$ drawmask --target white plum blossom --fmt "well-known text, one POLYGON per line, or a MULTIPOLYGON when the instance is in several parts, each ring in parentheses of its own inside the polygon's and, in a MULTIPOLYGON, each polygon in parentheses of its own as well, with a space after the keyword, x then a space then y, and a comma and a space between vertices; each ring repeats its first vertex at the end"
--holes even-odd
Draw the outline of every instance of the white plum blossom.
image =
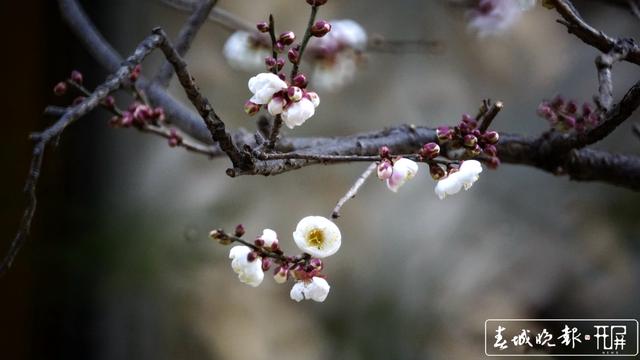
POLYGON ((477 32, 478 36, 482 37, 499 34, 507 29, 520 19, 521 15, 527 10, 535 5, 536 0, 480 0, 479 4, 469 12, 469 21, 468 26, 470 30, 477 32))
POLYGON ((274 230, 268 229, 264 229, 262 235, 257 238, 261 240, 264 242, 264 246, 269 248, 273 246, 273 244, 278 244, 278 241, 277 234, 274 230))
POLYGON ((310 280, 304 281, 299 281, 295 283, 291 290, 290 295, 291 299, 299 302, 303 300, 313 300, 317 302, 323 302, 327 297, 330 290, 330 287, 328 283, 324 278, 318 277, 314 277, 310 280))
POLYGON ((249 101, 253 103, 261 105, 268 104, 273 98, 274 94, 288 87, 287 83, 281 79, 276 75, 272 73, 261 73, 249 79, 248 86, 250 91, 254 94, 249 101))
POLYGON ((232 259, 231 266, 232 268, 238 275, 239 280, 244 283, 253 287, 259 286, 263 280, 264 276, 264 273, 262 269, 262 259, 256 256, 256 258, 249 262, 249 255, 253 250, 247 246, 234 246, 230 251, 229 258, 232 259))
POLYGON ((401 158, 394 161, 393 168, 391 176, 386 179, 387 186, 392 192, 397 192, 400 187, 405 184, 407 180, 414 178, 417 173, 419 168, 417 163, 409 159, 405 158, 401 158))
POLYGON ((330 256, 336 253, 339 249, 341 245, 341 234, 339 228, 331 221, 321 216, 308 216, 299 221, 293 236, 294 240, 297 246, 303 251, 317 258, 322 258, 330 256))
POLYGON ((270 102, 269 100, 268 106, 267 108, 269 113, 274 116, 280 114, 284 111, 284 107, 287 105, 286 101, 283 97, 279 96, 274 96, 270 102))
POLYGON ((282 119, 288 128, 293 129, 294 127, 302 125, 305 121, 314 115, 316 106, 315 107, 314 103, 309 99, 305 97, 300 100, 292 103, 285 108, 282 113, 282 119))
POLYGON ((236 69, 246 71, 258 71, 264 67, 265 58, 271 55, 270 47, 259 39, 257 34, 252 34, 245 31, 235 31, 228 39, 225 43, 223 50, 223 54, 230 66, 236 69))
POLYGON ((435 193, 440 199, 444 199, 448 195, 452 195, 458 193, 463 188, 467 190, 479 179, 479 175, 483 170, 479 161, 475 160, 466 160, 461 165, 458 171, 450 174, 444 179, 439 180, 435 188, 435 193))
POLYGON ((366 49, 367 41, 367 33, 357 22, 347 19, 342 20, 333 20, 328 22, 331 24, 331 31, 324 36, 319 38, 313 38, 308 47, 307 53, 315 63, 312 73, 314 85, 319 89, 328 91, 337 90, 352 82, 355 76, 356 71, 362 57, 361 53, 366 49))

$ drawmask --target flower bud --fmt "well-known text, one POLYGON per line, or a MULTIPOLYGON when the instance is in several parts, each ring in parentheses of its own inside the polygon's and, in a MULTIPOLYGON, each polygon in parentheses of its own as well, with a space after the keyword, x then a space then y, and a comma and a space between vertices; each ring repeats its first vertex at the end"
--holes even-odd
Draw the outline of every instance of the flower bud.
POLYGON ((463 145, 467 148, 475 148, 477 144, 478 140, 476 136, 469 134, 467 135, 465 135, 463 141, 463 145))
POLYGON ((262 239, 259 238, 255 240, 254 243, 257 247, 263 247, 265 245, 265 241, 262 239))
POLYGON ((282 53, 284 51, 285 47, 284 43, 283 43, 280 41, 276 41, 276 43, 274 45, 275 50, 279 53, 282 53))
POLYGON ((163 122, 165 119, 165 112, 163 108, 161 107, 157 107, 153 109, 153 115, 152 113, 153 120, 155 120, 157 122, 163 122))
POLYGON ((285 61, 284 59, 280 58, 278 58, 276 62, 276 67, 277 71, 279 71, 284 67, 285 61))
POLYGON ((295 76, 292 81, 293 85, 299 87, 303 89, 307 87, 308 81, 305 75, 303 74, 299 74, 295 76))
POLYGON ((64 82, 58 82, 53 89, 54 94, 58 96, 62 96, 63 95, 67 92, 68 88, 66 83, 64 82))
POLYGON ((287 91, 288 98, 296 102, 300 100, 301 100, 303 96, 303 92, 299 87, 295 86, 290 86, 287 91))
POLYGON ((318 270, 322 270, 323 268, 323 263, 321 259, 317 258, 312 258, 309 262, 310 265, 314 268, 318 270))
POLYGON ((223 245, 227 245, 231 243, 232 241, 222 229, 214 229, 216 230, 212 230, 209 234, 209 237, 213 240, 215 240, 219 242, 219 243, 223 245))
POLYGON ((380 180, 386 180, 391 177, 391 176, 393 172, 393 167, 391 163, 386 159, 385 159, 379 163, 377 169, 377 175, 380 180))
POLYGON ((326 35, 326 34, 330 32, 332 27, 330 23, 324 20, 319 20, 313 24, 310 30, 312 35, 316 37, 322 37, 326 35))
POLYGON ((537 113, 540 116, 548 120, 550 120, 554 115, 554 113, 552 109, 547 105, 548 104, 543 102, 538 106, 537 113))
POLYGON ((382 158, 389 158, 390 154, 390 150, 387 146, 383 146, 379 149, 379 153, 382 158))
POLYGON ((287 280, 288 275, 289 271, 287 266, 278 266, 274 271, 274 281, 279 284, 284 284, 287 280))
POLYGON ((182 138, 178 133, 177 130, 172 128, 170 130, 168 142, 170 147, 175 147, 181 144, 183 139, 182 138))
POLYGON ((73 81, 79 85, 82 85, 83 81, 83 77, 82 73, 76 70, 73 70, 71 73, 70 77, 72 81, 73 81))
POLYGON ((574 102, 576 101, 569 101, 565 106, 565 111, 570 114, 574 114, 577 112, 578 108, 576 103, 574 102))
POLYGON ((288 52, 288 57, 289 61, 293 64, 295 64, 299 63, 300 58, 298 57, 300 56, 299 52, 300 51, 293 48, 290 48, 288 52))
POLYGON ((499 133, 495 131, 488 131, 484 133, 483 137, 486 142, 493 145, 497 144, 499 140, 499 133))
POLYGON ((264 21, 257 23, 256 27, 258 30, 259 31, 263 33, 266 33, 270 31, 270 28, 268 23, 264 21))
POLYGON ((258 104, 256 104, 250 101, 247 101, 244 106, 244 109, 245 113, 251 116, 256 114, 260 109, 260 105, 258 104))
POLYGON ((115 98, 114 100, 113 96, 108 96, 104 99, 103 104, 104 106, 109 109, 113 109, 115 105, 115 98))
POLYGON ((483 149, 483 152, 489 156, 493 157, 497 155, 497 148, 493 145, 485 145, 483 149))
POLYGON ((576 121, 575 117, 569 116, 564 116, 563 119, 563 125, 567 128, 571 129, 575 127, 576 125, 576 121))
POLYGON ((254 251, 252 251, 247 254, 247 260, 248 262, 252 262, 256 260, 258 258, 258 254, 254 251))
POLYGON ((445 170, 440 166, 437 164, 430 164, 429 167, 430 174, 431 176, 434 180, 438 180, 444 177, 446 174, 445 170))
POLYGON ((85 100, 85 97, 83 96, 79 96, 77 97, 73 100, 72 105, 75 106, 81 103, 85 100))
POLYGON ((583 117, 588 117, 593 111, 592 107, 590 106, 592 105, 587 102, 585 102, 582 106, 582 113, 583 117))
POLYGON ((243 225, 242 224, 238 224, 235 228, 234 235, 237 237, 242 237, 245 233, 245 229, 243 225))
POLYGON ((265 64, 268 70, 271 71, 274 69, 277 63, 276 59, 272 57, 268 57, 266 58, 265 59, 265 64))
POLYGON ((439 156, 440 150, 440 146, 434 142, 430 142, 423 145, 422 149, 420 151, 420 155, 424 158, 429 159, 433 159, 439 156))
POLYGON ((294 32, 290 31, 289 31, 282 33, 279 37, 279 41, 283 43, 285 45, 290 45, 294 42, 295 38, 295 36, 294 32))
POLYGON ((496 156, 495 156, 491 158, 486 162, 487 166, 492 169, 496 169, 501 163, 500 159, 496 156))
POLYGON ((436 132, 438 139, 439 143, 444 143, 452 138, 452 134, 449 128, 445 126, 441 127, 437 127, 436 132))
POLYGON ((265 258, 262 261, 262 270, 264 271, 268 271, 270 269, 271 265, 272 264, 271 259, 265 258))
POLYGON ((550 106, 555 109, 559 109, 564 105, 565 101, 563 97, 559 95, 558 95, 551 101, 550 106))
POLYGON ((475 157, 479 156, 482 152, 482 148, 477 144, 472 148, 468 148, 467 147, 466 152, 469 157, 475 157))

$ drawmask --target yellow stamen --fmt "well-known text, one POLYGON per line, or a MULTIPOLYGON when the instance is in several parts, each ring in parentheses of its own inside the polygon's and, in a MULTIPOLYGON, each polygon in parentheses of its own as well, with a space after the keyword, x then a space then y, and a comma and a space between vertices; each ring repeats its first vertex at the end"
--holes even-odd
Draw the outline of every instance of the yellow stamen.
POLYGON ((307 241, 310 246, 316 247, 320 250, 324 242, 324 236, 323 232, 319 229, 314 229, 307 233, 307 241))

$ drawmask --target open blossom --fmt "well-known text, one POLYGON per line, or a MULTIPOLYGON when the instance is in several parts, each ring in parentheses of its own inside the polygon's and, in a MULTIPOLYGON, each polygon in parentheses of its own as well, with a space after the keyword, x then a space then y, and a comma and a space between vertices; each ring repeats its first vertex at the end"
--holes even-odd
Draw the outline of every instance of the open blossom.
POLYGON ((288 87, 287 83, 279 78, 278 76, 272 73, 261 73, 249 79, 248 86, 250 91, 254 94, 250 100, 253 103, 261 105, 268 104, 276 93, 288 87))
POLYGON ((391 176, 386 179, 387 183, 387 187, 393 192, 397 192, 400 187, 406 183, 406 181, 412 179, 417 174, 418 170, 418 164, 412 160, 404 158, 401 158, 394 161, 393 168, 391 176))
POLYGON ((458 171, 450 174, 445 178, 441 180, 439 180, 435 188, 435 193, 440 199, 444 199, 448 195, 452 195, 458 193, 463 188, 467 190, 479 179, 479 175, 482 171, 482 167, 479 161, 475 160, 466 160, 461 165, 458 171))
POLYGON ((469 21, 468 28, 478 33, 480 37, 499 34, 507 29, 520 19, 521 15, 527 10, 535 5, 536 0, 480 0, 479 4, 469 12, 469 21))
POLYGON ((303 251, 317 258, 322 258, 330 256, 336 253, 339 249, 341 245, 341 234, 339 229, 332 221, 320 216, 308 216, 299 221, 293 236, 294 240, 297 246, 303 251))
POLYGON ((246 246, 234 246, 230 251, 229 258, 232 259, 231 266, 233 270, 237 273, 240 281, 253 287, 259 286, 263 280, 264 276, 264 273, 262 269, 262 259, 256 256, 251 262, 250 259, 250 254, 253 250, 246 246))
POLYGON ((299 101, 294 102, 287 107, 282 113, 282 118, 285 124, 288 128, 292 129, 296 126, 301 126, 304 122, 315 114, 315 109, 316 107, 312 101, 307 98, 304 98, 299 101))
POLYGON ((268 104, 268 110, 271 115, 277 115, 281 114, 284 122, 287 127, 291 129, 302 124, 315 114, 315 110, 320 102, 319 96, 314 92, 308 92, 297 87, 293 86, 288 89, 296 89, 291 91, 287 91, 287 94, 279 93, 274 96, 268 104))
POLYGON ((314 38, 310 41, 307 53, 313 60, 315 65, 312 72, 312 76, 315 86, 322 90, 335 90, 339 89, 353 81, 358 65, 361 61, 361 53, 366 49, 367 41, 367 33, 358 23, 352 20, 346 19, 344 20, 336 20, 330 21, 331 25, 331 31, 323 37, 318 38, 314 38))
POLYGON ((327 297, 330 290, 330 287, 328 283, 324 278, 318 277, 314 277, 310 280, 304 281, 299 281, 295 283, 291 290, 290 295, 291 299, 299 302, 303 300, 313 300, 317 302, 323 302, 327 297))
POLYGON ((260 38, 258 34, 254 34, 244 31, 236 31, 229 37, 224 46, 223 51, 223 55, 231 66, 236 69, 246 71, 258 71, 264 67, 264 59, 272 54, 267 42, 260 38))

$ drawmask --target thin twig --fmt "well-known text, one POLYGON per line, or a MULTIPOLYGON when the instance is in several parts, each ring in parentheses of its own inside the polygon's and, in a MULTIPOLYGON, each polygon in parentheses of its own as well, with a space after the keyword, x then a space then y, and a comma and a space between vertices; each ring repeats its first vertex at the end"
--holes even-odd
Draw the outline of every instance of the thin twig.
POLYGON ((377 168, 377 163, 373 161, 367 168, 358 178, 353 185, 342 198, 338 201, 331 214, 332 218, 336 219, 340 216, 340 212, 345 203, 356 196, 360 188, 377 168))
POLYGON ((598 55, 595 61, 598 73, 598 79, 599 87, 598 85, 599 95, 596 102, 598 106, 601 110, 608 111, 610 110, 613 103, 613 87, 611 70, 614 63, 621 61, 626 57, 629 49, 627 46, 620 45, 613 48, 610 52, 598 55))
MULTIPOLYGON (((311 7, 311 11, 305 32, 300 46, 298 58, 302 59, 305 50, 311 37, 312 37, 311 30, 314 24, 315 20, 318 10, 318 6, 314 5, 311 7)), ((298 73, 300 62, 300 60, 293 64, 293 65, 290 77, 291 81, 298 73)))
MULTIPOLYGON (((186 54, 190 47, 196 35, 208 17, 218 0, 202 0, 197 4, 195 9, 180 31, 175 43, 176 50, 182 57, 186 54)), ((169 62, 165 61, 155 76, 154 81, 165 87, 167 87, 173 75, 173 68, 169 62)))
POLYGON ((489 107, 486 112, 482 115, 480 123, 479 130, 481 133, 486 131, 490 126, 492 122, 501 110, 503 109, 504 105, 502 101, 498 101, 489 107))

